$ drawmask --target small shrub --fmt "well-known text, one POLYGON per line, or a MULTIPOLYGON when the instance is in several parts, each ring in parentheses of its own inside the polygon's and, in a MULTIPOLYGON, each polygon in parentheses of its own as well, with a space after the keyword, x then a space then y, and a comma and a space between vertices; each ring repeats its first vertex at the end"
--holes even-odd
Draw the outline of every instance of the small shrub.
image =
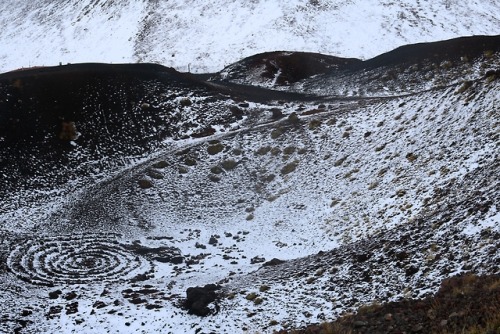
POLYGON ((269 152, 271 151, 271 146, 262 146, 264 147, 260 147, 255 153, 258 155, 265 155, 269 152))
POLYGON ((292 112, 288 117, 287 119, 289 123, 293 124, 297 124, 300 120, 298 116, 295 112, 292 112))
POLYGON ((402 189, 400 189, 396 191, 396 194, 398 197, 402 197, 406 195, 406 190, 402 189))
POLYGON ((184 160, 184 164, 188 166, 195 166, 197 163, 195 159, 189 157, 184 160))
POLYGON ((232 154, 238 156, 242 154, 243 153, 242 150, 238 149, 233 149, 232 154))
POLYGON ((494 51, 492 50, 487 50, 483 52, 485 58, 489 58, 493 57, 494 53, 494 51))
POLYGON ((309 128, 309 130, 313 130, 319 127, 322 123, 320 120, 313 120, 311 121, 310 121, 308 126, 309 128))
POLYGON ((246 299, 251 301, 255 300, 258 296, 256 293, 252 292, 253 293, 250 293, 245 297, 246 299))
POLYGON ((152 167, 158 169, 163 169, 167 167, 168 167, 168 163, 166 161, 162 160, 163 161, 159 161, 153 164, 152 167))
POLYGON ((465 92, 466 90, 472 86, 472 82, 470 81, 464 81, 463 83, 458 89, 455 94, 461 94, 465 92))
POLYGON ((290 173, 294 172, 298 164, 298 161, 294 161, 284 166, 280 171, 282 175, 286 175, 290 173))
POLYGON ((279 128, 274 129, 271 133, 271 137, 272 139, 276 139, 282 135, 283 134, 283 130, 279 128))
POLYGON ((276 195, 272 195, 267 198, 267 201, 272 202, 273 202, 277 199, 278 199, 280 195, 278 194, 276 195))
POLYGON ((155 179, 159 180, 164 178, 164 175, 160 172, 153 170, 148 170, 147 173, 147 175, 153 179, 155 179))
POLYGON ((153 187, 153 185, 151 181, 146 179, 140 179, 138 182, 139 187, 142 189, 147 189, 153 187))
POLYGON ((334 166, 337 167, 341 166, 348 157, 349 156, 345 156, 334 162, 334 166))
POLYGON ((282 153, 280 152, 282 152, 280 148, 276 147, 275 147, 271 149, 271 155, 276 156, 280 154, 282 153))
POLYGON ((183 166, 179 166, 178 169, 178 170, 180 174, 184 174, 188 173, 188 169, 187 168, 183 166))
POLYGON ((344 178, 349 178, 354 174, 359 172, 359 169, 355 168, 344 175, 344 178))
POLYGON ((208 177, 210 181, 214 182, 218 182, 222 179, 221 178, 215 175, 211 174, 208 177))
POLYGON ((278 119, 284 116, 283 115, 283 114, 281 109, 277 108, 273 108, 270 110, 272 114, 272 118, 274 119, 278 119))
POLYGON ((440 168, 440 172, 441 176, 444 176, 450 173, 450 169, 445 166, 444 166, 440 168))
POLYGON ((263 303, 263 299, 259 297, 258 297, 254 299, 254 303, 255 305, 259 305, 263 303))
POLYGON ((79 135, 79 134, 76 128, 75 122, 62 121, 60 134, 59 135, 59 139, 63 140, 64 141, 72 141, 78 139, 79 135))
POLYGON ((286 147, 283 151, 283 152, 285 155, 289 155, 293 154, 296 150, 296 147, 292 146, 290 146, 286 147))
POLYGON ((224 145, 220 143, 216 143, 218 144, 214 144, 207 147, 207 150, 208 154, 213 155, 217 154, 223 151, 224 147, 224 145))
POLYGON ((414 162, 417 158, 417 155, 416 155, 413 153, 409 153, 406 155, 406 159, 410 162, 414 162))
POLYGON ((377 175, 380 177, 384 176, 387 172, 390 169, 387 167, 382 168, 380 171, 379 171, 377 175))
POLYGON ((254 215, 253 214, 249 214, 246 218, 247 221, 250 221, 254 219, 254 215))
POLYGON ((259 289, 260 292, 264 292, 269 290, 271 288, 267 285, 262 285, 259 289))
POLYGON ((211 167, 210 171, 212 172, 210 173, 217 174, 221 174, 223 171, 221 167, 217 166, 212 166, 214 167, 211 167))
POLYGON ((487 76, 485 81, 487 82, 485 83, 490 83, 497 79, 497 76, 494 74, 489 75, 487 76))
POLYGON ((232 170, 237 166, 237 162, 235 160, 229 159, 224 161, 221 164, 223 169, 225 169, 227 171, 232 170))
POLYGON ((450 69, 452 66, 453 65, 451 61, 443 61, 440 65, 441 68, 446 69, 450 69))
POLYGON ((275 175, 273 174, 269 174, 271 175, 264 176, 261 180, 268 183, 273 181, 275 179, 275 175))

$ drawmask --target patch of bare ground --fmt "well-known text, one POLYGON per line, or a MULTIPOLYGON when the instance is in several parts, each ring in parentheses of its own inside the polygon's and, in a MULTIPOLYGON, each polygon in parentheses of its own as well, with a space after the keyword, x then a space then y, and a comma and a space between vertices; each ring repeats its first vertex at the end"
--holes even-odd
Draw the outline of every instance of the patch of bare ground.
POLYGON ((374 304, 361 307, 356 314, 347 314, 333 322, 314 325, 301 329, 279 331, 274 334, 355 334, 368 333, 372 334, 381 333, 424 333, 447 334, 457 333, 470 334, 495 334, 500 333, 500 275, 478 276, 471 274, 464 274, 444 280, 438 292, 433 296, 420 300, 406 300, 381 304, 374 304))

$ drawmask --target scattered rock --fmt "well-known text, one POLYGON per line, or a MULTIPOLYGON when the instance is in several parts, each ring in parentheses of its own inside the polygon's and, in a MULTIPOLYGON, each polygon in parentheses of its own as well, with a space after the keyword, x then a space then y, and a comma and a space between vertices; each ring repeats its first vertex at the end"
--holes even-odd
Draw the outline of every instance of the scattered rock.
POLYGON ((235 106, 230 106, 229 111, 230 109, 231 114, 237 118, 237 119, 241 119, 244 117, 242 117, 244 113, 243 112, 239 107, 235 106))
POLYGON ((206 245, 201 244, 197 242, 195 244, 195 248, 201 249, 205 249, 207 248, 206 245))
POLYGON ((283 117, 283 114, 281 109, 277 108, 274 108, 270 109, 270 110, 272 114, 272 118, 275 119, 279 119, 283 117))
POLYGON ((93 308, 94 308, 98 309, 103 308, 107 306, 107 304, 102 301, 97 301, 93 304, 93 308))
POLYGON ((200 316, 205 316, 209 315, 213 311, 207 306, 210 304, 220 299, 220 296, 215 292, 222 287, 212 284, 210 284, 203 287, 191 287, 187 289, 186 294, 186 299, 184 302, 184 306, 188 311, 188 313, 200 316))
POLYGON ((48 296, 49 296, 50 299, 55 299, 59 298, 59 297, 62 293, 62 291, 61 290, 57 290, 55 291, 49 292, 48 296))
POLYGON ((411 266, 409 267, 405 270, 406 277, 407 276, 411 276, 415 274, 419 271, 419 268, 415 266, 411 266))
POLYGON ((162 305, 156 304, 148 304, 144 307, 149 310, 159 309, 163 307, 162 305))
POLYGON ((57 305, 55 306, 51 306, 46 316, 49 319, 53 319, 60 315, 60 314, 62 310, 62 306, 57 305))
POLYGON ((208 242, 208 244, 212 245, 216 245, 218 244, 218 240, 217 239, 215 236, 211 236, 208 242))
POLYGON ((250 260, 250 263, 253 264, 261 263, 265 262, 265 258, 264 257, 260 257, 256 256, 250 260))
POLYGON ((32 310, 25 309, 25 311, 24 309, 21 313, 21 316, 25 317, 31 315, 33 313, 32 310))
POLYGON ((359 262, 364 262, 368 260, 371 256, 372 255, 368 253, 365 253, 361 254, 357 254, 356 257, 356 261, 359 262))
POLYGON ((78 313, 78 302, 72 302, 74 303, 67 304, 66 307, 66 314, 69 314, 67 315, 78 313))
POLYGON ((77 296, 77 294, 73 291, 68 293, 64 296, 65 299, 69 301, 70 300, 72 300, 76 298, 77 296))

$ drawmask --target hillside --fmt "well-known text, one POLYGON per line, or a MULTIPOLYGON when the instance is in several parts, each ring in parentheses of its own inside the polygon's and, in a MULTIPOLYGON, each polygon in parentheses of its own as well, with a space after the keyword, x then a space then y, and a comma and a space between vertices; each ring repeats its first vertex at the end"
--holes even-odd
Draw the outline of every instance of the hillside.
POLYGON ((405 44, 436 41, 463 36, 500 34, 500 4, 494 0, 468 1, 440 0, 430 3, 417 0, 392 1, 386 0, 373 1, 361 0, 342 1, 336 0, 239 1, 219 0, 206 3, 198 0, 180 1, 132 0, 124 2, 100 0, 53 1, 48 0, 3 0, 0 4, 0 72, 34 66, 52 66, 62 63, 101 62, 117 63, 148 62, 157 63, 186 72, 215 72, 241 59, 255 54, 277 50, 289 50, 327 54, 343 57, 371 58, 405 44))
POLYGON ((478 37, 407 46, 365 61, 306 53, 293 56, 312 67, 298 73, 291 62, 283 61, 276 72, 259 72, 269 57, 289 57, 293 52, 255 55, 212 75, 193 75, 152 64, 76 64, 11 72, 0 75, 0 200, 0 271, 2 331, 28 333, 66 331, 83 333, 110 332, 267 333, 333 320, 364 305, 425 298, 437 292, 443 280, 462 273, 499 275, 499 156, 500 54, 498 36, 478 37), (293 80, 268 82, 277 72, 296 74, 293 80), (443 45, 453 45, 467 53, 428 51, 443 49, 443 45), (351 83, 347 92, 335 87, 345 82, 351 83), (391 86, 382 77, 391 72, 391 86))

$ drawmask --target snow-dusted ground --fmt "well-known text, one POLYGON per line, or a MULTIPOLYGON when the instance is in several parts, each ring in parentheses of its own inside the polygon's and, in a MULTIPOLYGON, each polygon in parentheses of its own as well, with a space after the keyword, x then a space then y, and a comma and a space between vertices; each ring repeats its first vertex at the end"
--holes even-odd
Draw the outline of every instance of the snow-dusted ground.
POLYGON ((498 273, 498 237, 498 132, 500 80, 480 77, 465 90, 458 84, 401 97, 333 100, 320 107, 317 103, 276 102, 269 105, 248 103, 240 128, 200 140, 181 140, 122 172, 111 182, 103 182, 76 194, 51 217, 38 223, 40 236, 15 224, 16 232, 2 237, 2 246, 11 249, 7 262, 10 271, 2 274, 4 328, 14 328, 19 319, 27 319, 26 332, 130 333, 271 332, 275 329, 328 320, 365 303, 423 296, 436 290, 441 279, 460 272, 498 273), (220 282, 228 297, 212 307, 219 313, 201 319, 178 307, 188 287, 220 282), (134 252, 132 246, 166 247, 184 258, 182 263, 165 263, 134 252), (263 262, 276 258, 290 261, 282 265, 259 269, 263 262), (286 117, 272 120, 272 108, 279 108, 286 117), (23 283, 19 278, 37 283, 53 282, 47 287, 23 283), (147 274, 146 280, 134 279, 136 274, 147 274), (145 180, 153 187, 138 187, 145 180), (299 120, 287 117, 295 111, 299 120), (88 232, 96 238, 89 243, 88 232))
POLYGON ((0 72, 31 66, 52 66, 60 63, 95 62, 156 62, 182 71, 203 72, 215 72, 245 57, 261 52, 279 50, 309 51, 344 57, 370 58, 404 44, 435 41, 466 35, 500 35, 500 4, 494 0, 469 1, 443 0, 428 2, 418 0, 390 1, 357 0, 353 1, 324 0, 264 1, 237 1, 219 0, 208 3, 199 0, 179 1, 135 0, 124 2, 97 0, 60 1, 42 0, 5 0, 0 3, 0 72))
MULTIPOLYGON (((436 81, 420 81, 407 92, 396 84, 416 78, 407 73, 394 80, 395 87, 360 94, 357 79, 343 82, 339 91, 335 82, 297 86, 325 96, 339 93, 358 98, 264 104, 250 103, 244 108, 244 118, 228 128, 216 127, 216 135, 206 139, 168 141, 152 155, 127 157, 129 162, 111 175, 95 174, 93 187, 88 180, 33 194, 17 193, 18 203, 0 214, 0 254, 5 261, 0 264, 0 329, 8 333, 21 326, 26 333, 152 333, 265 332, 328 320, 365 303, 419 297, 436 290, 441 279, 461 272, 498 273, 499 253, 498 112, 500 84, 496 75, 485 77, 485 70, 498 69, 498 52, 485 64, 473 63, 466 75, 473 83, 463 86, 455 73, 438 89, 436 81), (188 287, 220 282, 227 298, 210 307, 219 312, 206 318, 197 317, 178 307, 188 287), (142 251, 160 246, 163 257, 179 257, 166 262, 142 251), (262 262, 277 258, 289 261, 281 265, 261 268, 262 262), (286 116, 279 120, 271 118, 277 108, 286 116), (298 122, 288 118, 294 111, 299 114, 298 122)), ((127 1, 127 5, 106 1, 4 1, 0 2, 0 70, 78 62, 157 62, 183 71, 212 72, 253 53, 282 49, 319 52, 338 56, 368 58, 407 43, 445 39, 463 35, 500 34, 500 6, 497 1, 390 1, 218 1, 207 4, 196 1, 127 1)), ((182 96, 169 102, 189 122, 197 106, 196 96, 189 96, 195 106, 179 107, 182 96)), ((230 101, 215 106, 227 108, 243 101, 230 101)), ((150 101, 154 107, 166 107, 156 100, 150 101)))

